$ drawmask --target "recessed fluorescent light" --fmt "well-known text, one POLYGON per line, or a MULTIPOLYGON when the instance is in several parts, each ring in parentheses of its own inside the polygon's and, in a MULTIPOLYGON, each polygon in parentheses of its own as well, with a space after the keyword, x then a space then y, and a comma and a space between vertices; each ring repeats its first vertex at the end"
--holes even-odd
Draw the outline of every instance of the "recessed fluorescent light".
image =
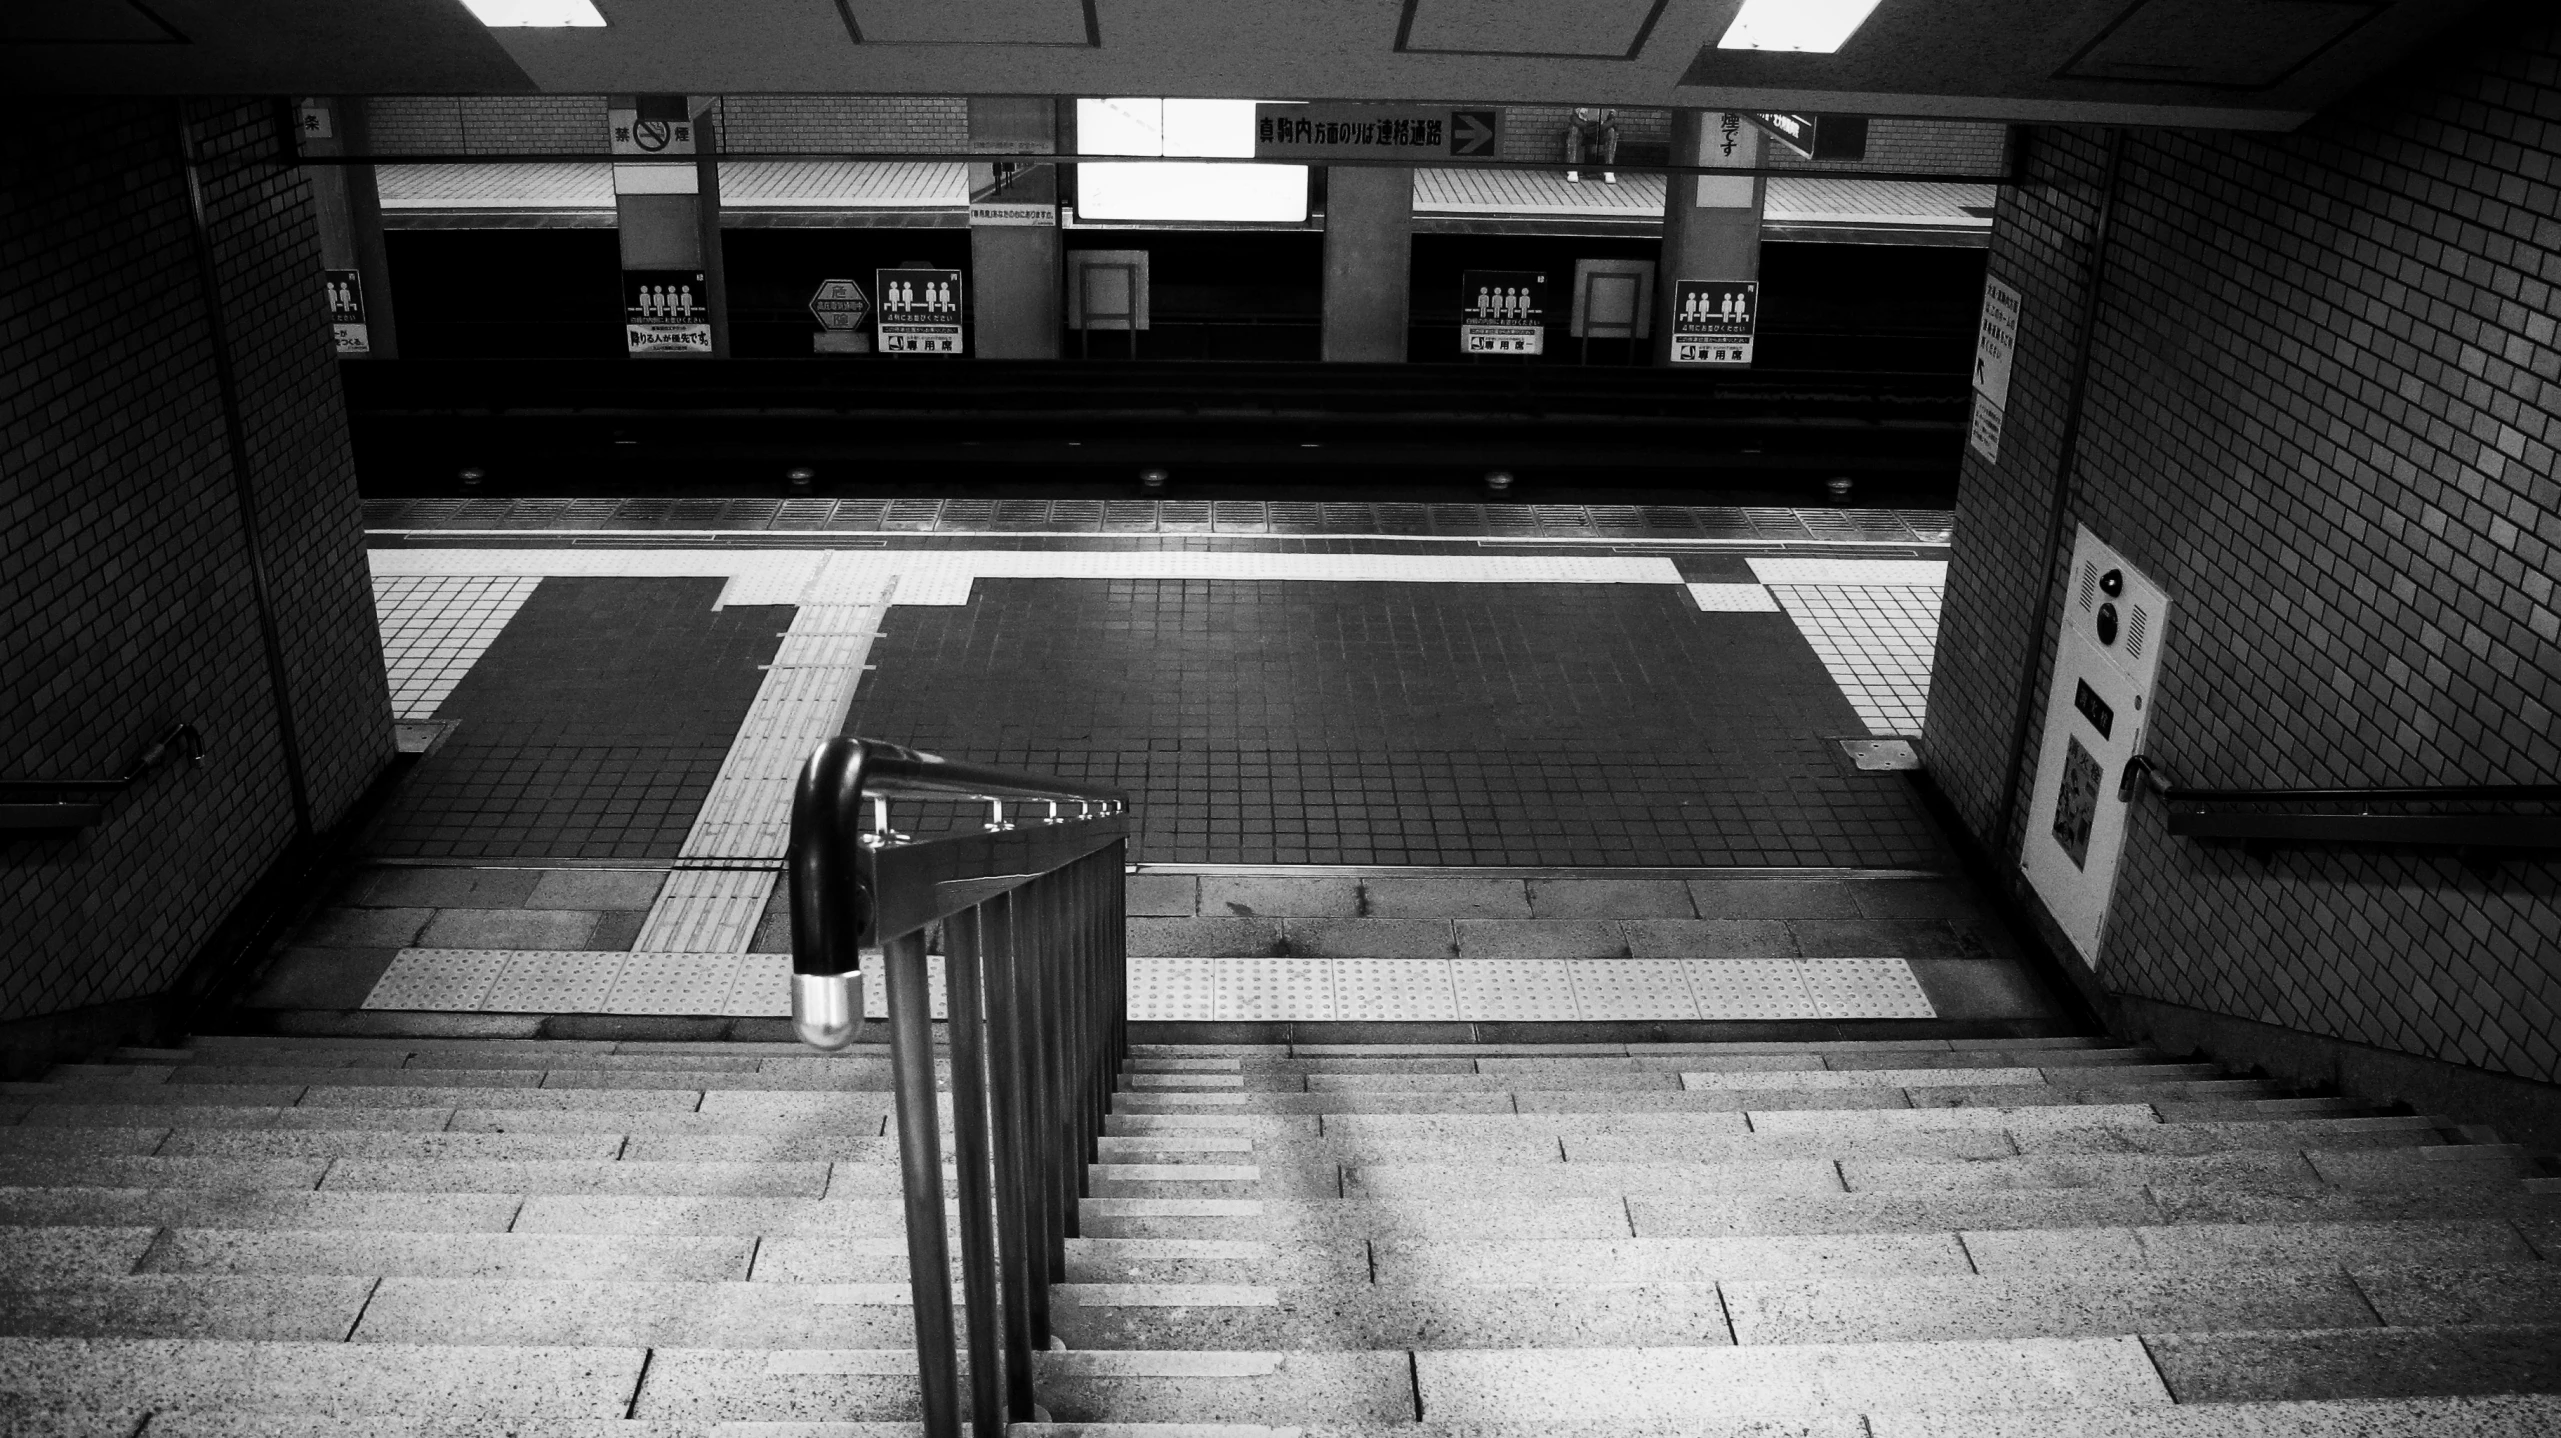
POLYGON ((494 28, 536 28, 603 27, 607 23, 591 0, 463 0, 464 5, 486 26, 494 28))
POLYGON ((1747 0, 1718 43, 1718 48, 1830 53, 1838 51, 1878 5, 1879 0, 1747 0))

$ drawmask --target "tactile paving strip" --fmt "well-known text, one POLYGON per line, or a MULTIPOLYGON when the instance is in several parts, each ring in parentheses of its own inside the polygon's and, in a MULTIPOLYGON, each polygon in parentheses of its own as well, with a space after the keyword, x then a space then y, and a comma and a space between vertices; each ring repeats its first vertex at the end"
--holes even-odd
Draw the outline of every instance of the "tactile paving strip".
MULTIPOLYGON (((1142 1021, 1551 1021, 1629 1019, 1929 1018, 1936 1015, 1906 962, 1898 958, 1734 960, 1472 960, 1132 958, 1130 962, 1129 1018, 1142 1021)), ((783 1016, 789 1013, 789 957, 777 954, 407 949, 400 953, 364 1007, 455 1011, 783 1016)), ((864 973, 865 1013, 873 1019, 887 1017, 885 986, 876 967, 864 973)), ((933 1016, 946 1016, 943 959, 928 956, 933 1016)))
POLYGON ((1566 962, 1550 960, 1448 960, 1461 1018, 1468 1020, 1525 1021, 1581 1018, 1566 962))
POLYGON ((1820 958, 1801 961, 1805 980, 1821 1018, 1929 1018, 1936 1014, 1907 962, 1894 958, 1820 958))
MULTIPOLYGON (((884 1019, 888 1017, 886 977, 879 968, 865 968, 862 974, 865 1016, 871 1019, 884 1019)), ((931 1016, 937 1019, 947 1018, 947 992, 945 962, 941 956, 929 955, 927 959, 931 1016)), ((784 1008, 788 1009, 787 995, 784 1008)))

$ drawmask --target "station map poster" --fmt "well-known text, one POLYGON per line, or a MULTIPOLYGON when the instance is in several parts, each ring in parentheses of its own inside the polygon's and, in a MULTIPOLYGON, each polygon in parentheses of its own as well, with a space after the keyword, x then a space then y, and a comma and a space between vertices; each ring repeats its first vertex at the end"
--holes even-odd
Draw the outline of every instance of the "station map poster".
POLYGON ((880 351, 885 354, 919 354, 958 355, 963 354, 963 284, 961 271, 950 269, 878 269, 876 273, 877 331, 880 351))
POLYGON ((1351 103, 1276 104, 1256 104, 1254 158, 1313 161, 1367 158, 1402 161, 1498 160, 1502 111, 1493 108, 1467 109, 1351 103))
POLYGON ((1975 396, 1969 427, 1969 446, 1986 460, 1997 463, 2021 310, 2021 296, 2016 289, 1996 279, 1987 278, 1972 383, 1975 396))
POLYGON ((1464 354, 1536 355, 1543 353, 1544 319, 1548 293, 1544 273, 1512 271, 1470 270, 1462 273, 1460 345, 1464 354))
POLYGON ((624 272, 627 352, 633 355, 710 354, 712 349, 706 281, 703 272, 676 270, 630 270, 624 272))
POLYGON ((1742 365, 1752 364, 1757 322, 1757 281, 1683 280, 1676 281, 1670 352, 1672 363, 1742 365))
POLYGON ((370 354, 369 335, 359 274, 354 270, 325 270, 324 275, 336 350, 342 356, 370 354))

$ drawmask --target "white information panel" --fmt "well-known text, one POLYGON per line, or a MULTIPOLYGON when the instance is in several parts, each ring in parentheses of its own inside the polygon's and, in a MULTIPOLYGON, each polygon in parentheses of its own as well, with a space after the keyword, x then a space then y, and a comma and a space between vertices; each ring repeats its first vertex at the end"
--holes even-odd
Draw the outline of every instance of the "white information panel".
POLYGON ((2170 605, 2164 592, 2084 527, 2077 528, 2064 624, 2057 651, 2021 859, 2023 872, 2085 961, 2095 967, 2124 840, 2127 806, 2117 795, 2128 760, 2141 752, 2170 605))

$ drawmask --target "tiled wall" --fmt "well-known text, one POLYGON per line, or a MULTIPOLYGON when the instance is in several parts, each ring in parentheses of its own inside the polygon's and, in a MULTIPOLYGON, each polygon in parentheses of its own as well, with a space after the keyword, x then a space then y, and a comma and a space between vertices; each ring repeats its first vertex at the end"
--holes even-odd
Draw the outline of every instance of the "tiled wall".
POLYGON ((597 153, 608 145, 606 102, 603 96, 444 96, 440 97, 373 97, 366 102, 370 144, 377 154, 597 153))
MULTIPOLYGON (((0 1022, 153 993, 166 985, 294 835, 283 751, 253 597, 181 167, 174 101, 49 103, 0 144, 0 446, 0 776, 103 777, 118 771, 165 724, 193 721, 210 749, 202 769, 163 771, 115 803, 106 822, 74 839, 0 845, 0 1022)), ((307 190, 298 171, 278 167, 275 105, 188 101, 206 150, 205 191, 291 697, 320 825, 342 816, 390 757, 388 710, 358 525, 356 495, 307 190)))
POLYGON ((934 96, 813 96, 757 95, 725 97, 722 102, 724 148, 734 151, 862 151, 918 153, 965 153, 968 148, 968 104, 965 98, 934 96))
MULTIPOLYGON (((2548 782, 2561 777, 2561 647, 2556 280, 2561 280, 2561 23, 2475 24, 2373 91, 2287 138, 2130 131, 2123 143, 2071 512, 2168 588, 2174 607, 2149 750, 2181 781, 2206 787, 2548 782)), ((2098 976, 2113 991, 2507 1074, 2561 1080, 2561 882, 2549 860, 2475 872, 2451 857, 2352 849, 2282 851, 2264 860, 2167 836, 2157 800, 2137 809, 2098 976)), ((1976 834, 1995 832, 2026 625, 2054 581, 2045 530, 2104 147, 2098 134, 2039 128, 2028 143, 2029 184, 2003 194, 1989 270, 2024 293, 2022 332, 1999 465, 1967 455, 1928 723, 1929 762, 1976 834)))

